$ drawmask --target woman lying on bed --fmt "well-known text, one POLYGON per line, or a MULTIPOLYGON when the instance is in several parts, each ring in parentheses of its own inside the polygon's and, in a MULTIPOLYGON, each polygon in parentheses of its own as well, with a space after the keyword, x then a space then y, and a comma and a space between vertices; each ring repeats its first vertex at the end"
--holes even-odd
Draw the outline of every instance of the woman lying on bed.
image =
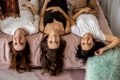
POLYGON ((9 35, 13 35, 13 40, 9 43, 10 47, 10 50, 12 54, 11 55, 11 61, 10 68, 16 69, 18 71, 22 71, 19 69, 23 68, 25 70, 30 71, 30 66, 29 68, 30 60, 30 50, 29 45, 26 39, 26 36, 30 34, 32 34, 38 32, 38 24, 39 16, 38 16, 36 11, 33 5, 27 2, 19 2, 20 6, 20 17, 17 18, 9 17, 6 19, 2 21, 1 22, 1 28, 0 26, 1 31, 2 31, 7 34, 9 35))
MULTIPOLYGON (((101 30, 99 26, 99 24, 97 18, 95 17, 96 16, 90 13, 95 13, 99 11, 95 11, 95 9, 96 7, 97 8, 97 3, 95 4, 94 2, 94 5, 91 5, 92 7, 92 8, 88 6, 85 6, 87 7, 81 9, 75 14, 74 15, 71 20, 71 26, 72 24, 71 31, 71 32, 78 36, 82 37, 80 44, 79 48, 78 46, 78 51, 76 55, 76 57, 80 59, 80 58, 84 59, 84 62, 86 62, 87 58, 93 56, 95 52, 95 55, 102 55, 104 51, 105 51, 112 48, 116 47, 120 42, 119 38, 115 36, 107 34, 104 34, 101 30), (105 41, 109 43, 105 46, 106 45, 101 42, 99 42, 96 40, 105 41), (93 6, 96 6, 95 8, 93 7, 93 6)), ((88 0, 90 1, 92 0, 88 0)), ((93 0, 95 1, 97 0, 93 0)))
POLYGON ((47 36, 45 37, 44 37, 41 43, 41 51, 42 49, 41 61, 43 68, 47 70, 51 75, 55 75, 61 72, 62 72, 63 66, 63 54, 66 44, 66 43, 61 37, 61 36, 70 32, 70 20, 67 14, 67 5, 66 0, 45 0, 44 3, 44 4, 41 11, 40 18, 40 31, 44 33, 47 36))

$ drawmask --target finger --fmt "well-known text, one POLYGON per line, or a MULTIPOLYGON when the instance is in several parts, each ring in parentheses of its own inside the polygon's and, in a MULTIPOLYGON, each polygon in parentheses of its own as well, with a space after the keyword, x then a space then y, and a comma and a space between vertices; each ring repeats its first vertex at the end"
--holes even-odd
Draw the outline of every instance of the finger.
POLYGON ((94 52, 95 55, 98 55, 97 52, 94 52))
POLYGON ((52 8, 47 8, 46 11, 48 11, 52 10, 52 8))
POLYGON ((22 4, 23 7, 26 7, 26 4, 22 4))
POLYGON ((47 11, 51 9, 49 8, 46 9, 47 11))
POLYGON ((57 10, 52 10, 52 12, 55 12, 57 10))
POLYGON ((49 11, 49 9, 45 9, 45 11, 49 11))
POLYGON ((92 9, 89 9, 89 11, 92 11, 92 9))
POLYGON ((102 51, 98 54, 102 55, 103 52, 102 51))
POLYGON ((50 10, 48 9, 54 9, 52 7, 50 7, 46 9, 50 10))
POLYGON ((97 51, 95 51, 95 55, 99 55, 99 52, 97 51))

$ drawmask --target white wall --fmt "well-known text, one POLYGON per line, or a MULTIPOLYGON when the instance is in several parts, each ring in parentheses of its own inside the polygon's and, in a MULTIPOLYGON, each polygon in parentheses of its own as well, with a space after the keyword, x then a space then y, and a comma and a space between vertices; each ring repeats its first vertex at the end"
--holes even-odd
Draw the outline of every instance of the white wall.
POLYGON ((106 17, 107 17, 108 20, 111 27, 111 29, 114 35, 118 36, 119 34, 120 36, 120 0, 99 0, 99 1, 104 12, 106 17))

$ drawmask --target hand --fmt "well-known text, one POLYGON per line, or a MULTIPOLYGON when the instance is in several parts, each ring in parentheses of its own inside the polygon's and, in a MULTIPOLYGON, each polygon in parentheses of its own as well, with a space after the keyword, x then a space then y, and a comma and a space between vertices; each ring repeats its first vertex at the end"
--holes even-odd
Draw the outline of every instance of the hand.
POLYGON ((91 11, 92 11, 92 9, 88 7, 86 7, 80 10, 83 12, 88 13, 91 11))
POLYGON ((21 5, 24 7, 28 7, 29 8, 33 6, 33 5, 29 3, 25 3, 21 5))
POLYGON ((53 11, 51 12, 61 11, 61 8, 59 7, 50 7, 45 10, 47 11, 53 11))
POLYGON ((104 47, 102 48, 101 48, 96 51, 95 50, 95 55, 97 55, 98 56, 103 54, 103 52, 107 49, 104 47))

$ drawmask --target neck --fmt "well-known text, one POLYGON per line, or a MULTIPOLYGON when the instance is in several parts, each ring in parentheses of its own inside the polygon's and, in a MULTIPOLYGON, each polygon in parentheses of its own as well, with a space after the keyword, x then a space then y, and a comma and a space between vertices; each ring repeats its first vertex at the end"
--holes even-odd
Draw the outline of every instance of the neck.
POLYGON ((19 35, 26 36, 30 34, 25 30, 21 28, 17 30, 16 30, 14 34, 15 35, 19 35))
POLYGON ((54 28, 50 28, 44 31, 44 33, 48 35, 52 34, 53 33, 60 35, 64 35, 64 32, 58 30, 54 28))
POLYGON ((55 33, 53 34, 58 34, 58 32, 54 29, 50 31, 49 31, 48 35, 52 34, 55 33))

